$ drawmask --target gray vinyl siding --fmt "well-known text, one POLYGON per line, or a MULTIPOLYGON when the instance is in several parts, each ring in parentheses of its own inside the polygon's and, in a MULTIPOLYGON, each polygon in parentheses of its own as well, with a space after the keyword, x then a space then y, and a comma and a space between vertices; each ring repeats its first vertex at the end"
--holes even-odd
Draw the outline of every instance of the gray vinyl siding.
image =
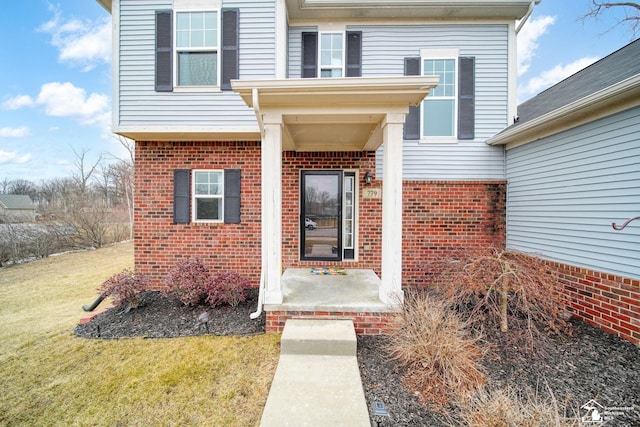
MULTIPOLYGON (((167 92, 154 92, 154 60, 155 10, 172 9, 173 1, 160 1, 130 0, 121 2, 120 23, 120 59, 119 113, 118 122, 120 126, 188 125, 199 126, 256 126, 255 115, 244 103, 238 95, 231 91, 207 93, 167 92)), ((252 0, 223 1, 223 7, 240 8, 240 79, 274 78, 275 74, 275 6, 273 1, 252 0)))
POLYGON ((640 221, 634 221, 622 231, 612 230, 611 222, 621 224, 629 218, 640 215, 640 108, 634 109, 507 151, 508 202, 507 207, 507 244, 509 248, 539 255, 547 259, 636 279, 640 278, 640 221))
MULTIPOLYGON (((408 180, 422 180, 437 179, 454 180, 477 179, 504 179, 504 148, 485 145, 486 140, 508 126, 508 26, 499 24, 487 25, 452 24, 444 25, 377 26, 348 25, 347 30, 362 31, 362 77, 397 76, 404 74, 404 58, 410 56, 420 56, 420 49, 459 48, 459 56, 474 56, 476 61, 475 100, 475 140, 447 143, 432 143, 416 141, 405 141, 403 151, 403 179, 408 180)), ((313 27, 290 27, 289 32, 289 76, 300 78, 301 62, 301 32, 317 30, 313 27)), ((377 176, 382 177, 382 148, 378 154, 377 176)))

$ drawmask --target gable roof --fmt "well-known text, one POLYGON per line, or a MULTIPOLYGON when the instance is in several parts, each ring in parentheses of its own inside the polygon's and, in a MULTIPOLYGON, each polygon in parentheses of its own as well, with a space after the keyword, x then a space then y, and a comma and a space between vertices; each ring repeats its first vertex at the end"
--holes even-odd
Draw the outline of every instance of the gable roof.
POLYGON ((26 209, 31 210, 35 210, 35 207, 29 195, 6 195, 2 194, 0 197, 0 204, 6 209, 12 209, 21 210, 26 209))
POLYGON ((555 133, 640 104, 640 38, 551 87, 518 106, 518 121, 487 141, 491 145, 518 143, 518 145, 555 133), (539 127, 541 132, 529 132, 534 127, 539 127), (563 121, 564 125, 559 124, 563 121))

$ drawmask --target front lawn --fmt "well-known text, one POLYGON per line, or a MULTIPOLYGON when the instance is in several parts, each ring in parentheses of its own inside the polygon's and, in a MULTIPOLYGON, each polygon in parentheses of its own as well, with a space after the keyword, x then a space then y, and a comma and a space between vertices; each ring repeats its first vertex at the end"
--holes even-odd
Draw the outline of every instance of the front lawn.
POLYGON ((72 331, 83 312, 81 307, 96 298, 96 287, 111 275, 133 265, 132 243, 125 243, 93 251, 62 255, 0 270, 0 384, 3 394, 0 404, 0 425, 200 425, 249 426, 258 424, 279 357, 279 334, 247 337, 223 337, 209 336, 162 339, 89 340, 76 337, 72 331))

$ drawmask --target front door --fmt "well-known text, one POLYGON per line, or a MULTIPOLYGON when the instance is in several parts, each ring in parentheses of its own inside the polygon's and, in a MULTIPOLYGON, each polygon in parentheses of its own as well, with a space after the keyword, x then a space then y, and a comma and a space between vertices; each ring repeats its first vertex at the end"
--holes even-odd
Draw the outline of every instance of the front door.
POLYGON ((301 260, 316 260, 335 261, 354 258, 355 222, 355 174, 336 170, 324 171, 302 171, 301 182, 301 212, 300 219, 301 241, 301 260))

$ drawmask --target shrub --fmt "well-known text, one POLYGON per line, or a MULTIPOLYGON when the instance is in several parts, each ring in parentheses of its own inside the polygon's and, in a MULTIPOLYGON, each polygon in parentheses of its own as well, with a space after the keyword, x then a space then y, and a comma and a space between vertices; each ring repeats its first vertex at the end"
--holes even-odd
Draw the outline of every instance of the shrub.
POLYGON ((115 306, 127 305, 129 309, 138 307, 139 301, 139 295, 149 287, 150 281, 148 277, 143 274, 134 272, 130 270, 126 269, 119 273, 114 275, 108 279, 98 288, 98 292, 105 297, 111 296, 115 306))
POLYGON ((403 306, 403 311, 395 317, 391 324, 391 333, 385 349, 391 358, 400 362, 406 370, 403 379, 409 388, 420 392, 422 399, 438 403, 444 403, 448 397, 463 396, 484 382, 484 378, 478 367, 477 361, 482 355, 482 351, 475 343, 480 339, 470 337, 458 315, 443 301, 435 299, 424 293, 408 293, 403 306))
POLYGON ((249 280, 236 272, 224 272, 213 275, 207 283, 206 290, 208 295, 207 302, 213 307, 226 303, 234 307, 246 299, 246 290, 249 286, 249 280))
POLYGON ((199 257, 184 260, 179 262, 170 270, 165 279, 167 288, 164 292, 165 297, 174 297, 180 300, 183 304, 193 306, 200 304, 207 297, 206 286, 210 278, 209 270, 199 257))
POLYGON ((556 274, 540 259, 515 252, 492 249, 485 249, 477 251, 468 251, 460 254, 457 258, 441 260, 431 263, 428 267, 431 272, 435 271, 433 284, 437 294, 451 302, 467 322, 480 330, 487 325, 504 333, 513 330, 516 334, 510 334, 514 340, 521 340, 526 347, 533 349, 536 340, 544 339, 544 333, 549 332, 559 334, 570 332, 570 325, 564 320, 565 312, 565 305, 556 274))

